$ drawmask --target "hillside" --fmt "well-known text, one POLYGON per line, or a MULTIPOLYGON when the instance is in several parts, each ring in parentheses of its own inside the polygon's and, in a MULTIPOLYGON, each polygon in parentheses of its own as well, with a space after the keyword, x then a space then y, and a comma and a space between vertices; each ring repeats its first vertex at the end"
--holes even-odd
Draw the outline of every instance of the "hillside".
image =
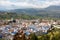
MULTIPOLYGON (((49 17, 56 18, 60 18, 60 6, 50 6, 48 7, 43 9, 33 8, 21 9, 17 9, 5 11, 2 11, 1 9, 0 13, 0 17, 2 13, 3 14, 6 15, 4 13, 6 12, 11 13, 9 12, 14 13, 15 16, 15 13, 20 16, 22 15, 20 14, 24 14, 25 16, 25 13, 27 17, 27 15, 31 16, 32 14, 32 16, 45 17, 49 17)), ((12 15, 13 15, 13 14, 12 13, 12 15)))
POLYGON ((15 12, 19 14, 23 14, 21 13, 26 14, 32 15, 43 16, 47 16, 48 15, 50 17, 60 17, 60 6, 49 6, 49 7, 42 9, 37 9, 39 8, 35 9, 37 8, 32 8, 22 9, 18 9, 10 10, 10 12, 15 12))

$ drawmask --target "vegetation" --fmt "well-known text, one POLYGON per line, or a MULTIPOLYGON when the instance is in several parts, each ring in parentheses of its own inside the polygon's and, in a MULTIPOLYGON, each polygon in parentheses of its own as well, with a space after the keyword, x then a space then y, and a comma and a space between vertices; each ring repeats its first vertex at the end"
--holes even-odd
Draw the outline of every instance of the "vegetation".
POLYGON ((33 33, 31 34, 30 35, 30 40, 38 40, 38 37, 33 33))
POLYGON ((41 15, 32 15, 24 14, 20 14, 8 12, 0 14, 0 19, 11 19, 12 18, 17 19, 15 18, 22 19, 29 19, 27 20, 34 19, 39 19, 37 18, 42 19, 46 19, 51 20, 49 19, 57 20, 59 18, 56 18, 44 17, 41 15))
POLYGON ((13 17, 13 18, 17 18, 18 17, 16 13, 2 13, 4 14, 0 14, 0 19, 9 19, 13 17))
POLYGON ((0 38, 0 40, 5 40, 1 38, 0 38))
MULTIPOLYGON (((23 40, 25 40, 25 39, 26 38, 26 40, 54 40, 60 40, 60 29, 54 28, 54 30, 53 30, 47 34, 41 36, 37 36, 33 33, 31 33, 28 37, 28 39, 26 37, 24 38, 23 35, 20 39, 19 37, 16 39, 23 40), (21 38, 22 38, 23 39, 21 39, 21 38)), ((16 35, 18 36, 20 35, 16 35)), ((15 35, 15 37, 16 37, 16 36, 15 35)))
POLYGON ((25 14, 21 14, 11 13, 2 13, 4 14, 0 14, 0 19, 9 19, 14 18, 14 19, 18 18, 25 19, 35 19, 40 17, 38 16, 34 16, 25 14))
POLYGON ((60 40, 60 29, 56 29, 56 28, 50 32, 49 33, 45 35, 39 36, 38 37, 39 40, 60 40))

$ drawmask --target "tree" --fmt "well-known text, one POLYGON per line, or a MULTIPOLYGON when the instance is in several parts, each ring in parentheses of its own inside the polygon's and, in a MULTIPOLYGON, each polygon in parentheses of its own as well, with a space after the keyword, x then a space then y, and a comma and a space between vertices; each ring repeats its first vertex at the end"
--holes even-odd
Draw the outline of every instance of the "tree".
POLYGON ((37 35, 36 37, 35 33, 31 33, 33 34, 30 34, 30 40, 38 40, 37 35))

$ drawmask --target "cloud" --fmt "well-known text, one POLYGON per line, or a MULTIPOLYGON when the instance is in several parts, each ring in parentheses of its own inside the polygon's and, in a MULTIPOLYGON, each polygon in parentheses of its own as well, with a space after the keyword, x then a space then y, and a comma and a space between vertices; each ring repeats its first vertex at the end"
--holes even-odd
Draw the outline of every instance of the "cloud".
POLYGON ((60 5, 60 0, 0 0, 0 6, 5 8, 6 9, 11 9, 24 8, 45 8, 52 5, 60 5))

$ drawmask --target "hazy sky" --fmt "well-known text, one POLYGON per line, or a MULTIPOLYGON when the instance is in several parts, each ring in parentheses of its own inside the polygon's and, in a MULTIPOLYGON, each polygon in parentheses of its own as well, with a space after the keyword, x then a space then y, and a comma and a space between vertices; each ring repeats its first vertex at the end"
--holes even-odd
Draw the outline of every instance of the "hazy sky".
POLYGON ((0 8, 7 9, 11 9, 24 8, 43 8, 53 5, 60 5, 60 0, 0 0, 0 8))

